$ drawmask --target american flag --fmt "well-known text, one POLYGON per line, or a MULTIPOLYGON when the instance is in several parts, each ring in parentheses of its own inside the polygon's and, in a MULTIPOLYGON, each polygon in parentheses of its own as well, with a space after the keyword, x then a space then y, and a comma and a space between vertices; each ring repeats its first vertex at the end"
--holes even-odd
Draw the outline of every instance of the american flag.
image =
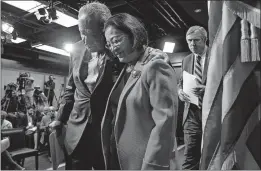
MULTIPOLYGON (((242 51, 249 47, 242 46, 242 20, 247 21, 248 25, 251 25, 257 29, 259 35, 257 40, 260 42, 260 2, 254 1, 242 2, 244 1, 209 1, 209 27, 210 59, 205 93, 203 103, 202 123, 203 127, 202 148, 202 153, 200 169, 205 170, 225 170, 238 169, 261 170, 260 149, 260 117, 261 113, 260 78, 261 77, 260 70, 260 45, 254 50, 258 51, 259 60, 248 62, 242 62, 242 51)), ((254 54, 247 49, 250 56, 254 54)))

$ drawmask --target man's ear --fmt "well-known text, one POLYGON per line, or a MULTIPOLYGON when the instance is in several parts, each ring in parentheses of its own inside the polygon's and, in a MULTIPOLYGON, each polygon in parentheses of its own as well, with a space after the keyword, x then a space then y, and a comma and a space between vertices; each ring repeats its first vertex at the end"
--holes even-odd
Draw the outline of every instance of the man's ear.
POLYGON ((203 40, 206 45, 208 39, 206 38, 208 37, 203 37, 203 40))

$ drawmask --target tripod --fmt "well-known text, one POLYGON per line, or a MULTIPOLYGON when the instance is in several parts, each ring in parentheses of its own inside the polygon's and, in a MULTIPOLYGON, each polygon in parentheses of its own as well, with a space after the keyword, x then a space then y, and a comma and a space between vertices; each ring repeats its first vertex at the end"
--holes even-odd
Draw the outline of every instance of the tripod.
POLYGON ((7 111, 10 103, 11 98, 10 100, 11 92, 8 92, 5 96, 1 101, 1 103, 2 109, 0 110, 7 111))

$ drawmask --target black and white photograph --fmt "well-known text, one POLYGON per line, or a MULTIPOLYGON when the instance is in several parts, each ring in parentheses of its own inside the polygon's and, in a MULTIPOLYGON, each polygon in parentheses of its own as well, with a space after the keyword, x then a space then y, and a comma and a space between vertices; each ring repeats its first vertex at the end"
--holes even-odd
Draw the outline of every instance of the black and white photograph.
POLYGON ((261 2, 257 0, 107 0, 14 0, 1 0, 1 70, 1 170, 261 170, 261 127, 261 105, 260 14, 261 2))

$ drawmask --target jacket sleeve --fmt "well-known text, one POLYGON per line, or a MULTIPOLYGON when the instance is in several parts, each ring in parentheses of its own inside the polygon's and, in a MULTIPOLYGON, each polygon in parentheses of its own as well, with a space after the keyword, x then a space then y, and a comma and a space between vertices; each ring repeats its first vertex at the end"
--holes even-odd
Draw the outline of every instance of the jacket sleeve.
POLYGON ((180 75, 178 83, 178 88, 177 86, 178 91, 181 89, 183 89, 183 63, 184 59, 182 62, 182 65, 181 70, 182 68, 180 75))
POLYGON ((177 114, 178 103, 177 90, 177 83, 176 76, 174 70, 171 66, 161 59, 147 63, 148 68, 144 70, 146 77, 147 90, 149 94, 149 97, 152 108, 151 111, 152 119, 154 120, 155 124, 154 128, 152 129, 146 149, 145 155, 143 160, 142 169, 157 169, 155 170, 169 169, 170 157, 172 150, 174 146, 175 128, 176 127, 174 119, 177 114))
POLYGON ((62 122, 62 123, 66 124, 68 120, 74 104, 74 93, 76 88, 74 83, 73 76, 73 68, 72 55, 70 58, 69 76, 68 82, 66 87, 61 101, 62 101, 59 108, 57 115, 57 120, 62 122))

